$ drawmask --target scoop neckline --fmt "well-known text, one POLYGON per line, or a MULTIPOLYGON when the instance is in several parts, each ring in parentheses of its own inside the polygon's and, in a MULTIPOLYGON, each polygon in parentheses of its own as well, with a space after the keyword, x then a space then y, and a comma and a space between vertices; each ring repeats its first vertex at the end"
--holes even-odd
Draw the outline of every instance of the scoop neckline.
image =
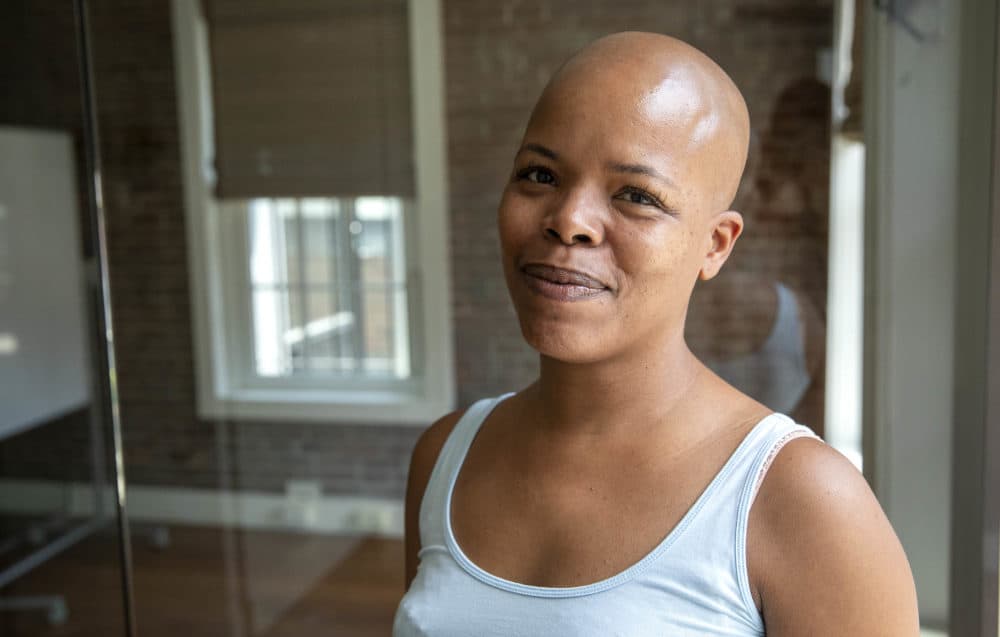
POLYGON ((469 574, 481 582, 506 591, 534 597, 565 598, 591 595, 612 589, 633 579, 645 570, 663 554, 684 532, 735 466, 756 431, 767 421, 776 416, 780 416, 779 412, 772 412, 759 420, 748 432, 696 500, 669 532, 654 548, 636 562, 616 574, 589 584, 564 587, 537 586, 513 581, 490 573, 473 562, 463 551, 454 534, 451 522, 451 504, 455 485, 468 453, 482 425, 498 404, 513 394, 513 392, 498 396, 482 410, 472 431, 463 437, 464 449, 459 449, 459 456, 450 472, 444 499, 444 532, 447 548, 453 559, 469 574))

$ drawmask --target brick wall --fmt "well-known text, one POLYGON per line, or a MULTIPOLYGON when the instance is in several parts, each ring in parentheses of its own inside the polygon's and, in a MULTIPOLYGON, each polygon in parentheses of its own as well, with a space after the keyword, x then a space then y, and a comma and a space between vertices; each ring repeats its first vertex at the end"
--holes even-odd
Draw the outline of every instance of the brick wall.
MULTIPOLYGON (((93 0, 92 21, 103 160, 119 389, 130 483, 199 487, 219 486, 276 491, 290 478, 321 479, 327 492, 388 496, 402 495, 408 454, 420 430, 411 427, 202 421, 195 417, 192 336, 169 7, 165 1, 93 0)), ((494 214, 512 156, 530 108, 551 72, 571 52, 602 34, 629 29, 661 31, 686 39, 707 52, 729 71, 748 97, 754 134, 752 166, 758 166, 779 93, 796 80, 816 76, 818 51, 832 42, 831 0, 596 1, 566 0, 444 0, 454 333, 459 403, 527 385, 536 373, 536 355, 523 343, 502 281, 494 214)), ((736 204, 761 220, 741 241, 736 266, 761 276, 790 281, 810 296, 825 299, 825 239, 799 218, 776 220, 755 213, 754 177, 749 176, 736 204)), ((815 132, 820 123, 793 104, 787 116, 815 132)))

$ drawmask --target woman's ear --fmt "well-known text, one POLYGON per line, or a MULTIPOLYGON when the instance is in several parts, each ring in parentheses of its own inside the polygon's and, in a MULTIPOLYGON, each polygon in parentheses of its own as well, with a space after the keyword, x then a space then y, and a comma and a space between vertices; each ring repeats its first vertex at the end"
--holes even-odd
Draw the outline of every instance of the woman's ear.
POLYGON ((743 229, 743 219, 741 214, 735 211, 726 211, 718 214, 712 221, 711 230, 711 239, 708 251, 705 254, 703 263, 698 277, 702 280, 708 280, 716 276, 729 256, 735 244, 743 229))

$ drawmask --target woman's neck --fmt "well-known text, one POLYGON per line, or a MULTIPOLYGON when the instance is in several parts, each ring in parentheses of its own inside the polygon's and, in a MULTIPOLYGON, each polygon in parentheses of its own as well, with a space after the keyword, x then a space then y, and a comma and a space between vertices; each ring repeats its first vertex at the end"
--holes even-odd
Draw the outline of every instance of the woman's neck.
POLYGON ((569 363, 542 356, 539 379, 526 391, 540 420, 537 424, 554 432, 590 435, 635 435, 639 428, 655 426, 680 415, 691 404, 692 391, 705 368, 690 351, 680 334, 676 340, 657 347, 645 347, 642 351, 595 363, 569 363))

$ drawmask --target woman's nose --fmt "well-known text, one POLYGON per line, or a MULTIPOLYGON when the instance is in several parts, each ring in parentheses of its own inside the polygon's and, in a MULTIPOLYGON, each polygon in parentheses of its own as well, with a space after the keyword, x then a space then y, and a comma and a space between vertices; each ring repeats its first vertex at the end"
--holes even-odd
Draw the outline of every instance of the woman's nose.
POLYGON ((556 240, 566 245, 582 244, 589 245, 599 245, 603 240, 604 231, 601 206, 594 196, 582 192, 570 194, 546 215, 543 222, 543 231, 547 239, 556 240))

